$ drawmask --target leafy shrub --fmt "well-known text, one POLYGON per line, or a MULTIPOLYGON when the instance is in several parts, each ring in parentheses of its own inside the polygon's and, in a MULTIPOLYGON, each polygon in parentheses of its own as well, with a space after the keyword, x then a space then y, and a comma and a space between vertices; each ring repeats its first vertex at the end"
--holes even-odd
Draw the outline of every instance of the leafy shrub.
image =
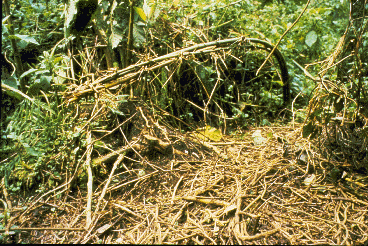
POLYGON ((36 187, 40 184, 46 184, 46 186, 51 186, 58 182, 62 181, 61 176, 64 168, 68 169, 71 168, 69 160, 73 145, 69 144, 75 142, 76 136, 71 128, 73 121, 70 116, 65 117, 65 111, 54 112, 57 106, 55 102, 51 103, 47 105, 41 102, 33 103, 25 100, 19 104, 15 112, 7 118, 7 130, 2 134, 1 145, 1 154, 6 161, 0 167, 1 176, 5 177, 5 181, 12 191, 20 189, 22 185, 26 188, 36 187))

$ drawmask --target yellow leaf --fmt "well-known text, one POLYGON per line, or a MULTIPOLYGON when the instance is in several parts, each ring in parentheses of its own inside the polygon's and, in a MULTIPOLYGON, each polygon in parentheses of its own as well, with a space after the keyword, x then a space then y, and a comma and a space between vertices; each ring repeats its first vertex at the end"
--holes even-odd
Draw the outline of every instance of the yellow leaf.
POLYGON ((135 10, 137 14, 141 17, 143 21, 146 21, 146 16, 142 8, 136 7, 134 7, 135 10))
POLYGON ((201 129, 197 129, 197 131, 193 134, 197 137, 204 140, 211 140, 217 142, 221 141, 222 137, 222 135, 221 131, 213 127, 207 125, 206 127, 201 129))

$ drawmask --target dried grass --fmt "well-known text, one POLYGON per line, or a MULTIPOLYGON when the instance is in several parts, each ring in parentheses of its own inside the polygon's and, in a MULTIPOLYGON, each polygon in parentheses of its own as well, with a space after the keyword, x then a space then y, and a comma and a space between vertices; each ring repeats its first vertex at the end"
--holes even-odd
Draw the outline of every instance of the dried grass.
MULTIPOLYGON (((62 191, 49 193, 42 198, 23 204, 30 207, 23 213, 20 205, 14 206, 11 213, 14 219, 11 223, 22 228, 17 242, 48 243, 99 243, 166 244, 339 244, 348 245, 362 243, 367 239, 368 225, 368 212, 367 189, 361 189, 358 195, 351 182, 333 183, 327 171, 328 164, 316 152, 309 141, 300 137, 301 126, 268 127, 258 128, 267 139, 262 145, 255 145, 251 136, 254 129, 243 132, 242 138, 225 136, 222 142, 208 142, 204 145, 188 133, 182 134, 160 125, 142 110, 135 122, 146 119, 151 128, 144 127, 134 144, 127 148, 135 149, 141 158, 136 155, 130 159, 139 158, 132 162, 125 158, 125 154, 117 153, 119 157, 115 162, 106 180, 88 196, 86 190, 62 191), (309 155, 306 162, 296 155, 301 150, 309 155), (91 212, 87 213, 87 202, 91 203, 91 212), (118 175, 115 171, 125 169, 124 173, 118 175)), ((358 181, 366 187, 368 179, 358 181)))

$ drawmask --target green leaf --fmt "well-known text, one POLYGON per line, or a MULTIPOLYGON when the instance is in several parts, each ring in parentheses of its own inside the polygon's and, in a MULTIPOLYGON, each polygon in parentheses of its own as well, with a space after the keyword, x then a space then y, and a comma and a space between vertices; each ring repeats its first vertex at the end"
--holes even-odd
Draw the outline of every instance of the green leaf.
POLYGON ((9 19, 10 15, 7 16, 2 19, 2 24, 6 24, 6 21, 9 19))
POLYGON ((2 79, 2 81, 1 82, 7 85, 16 89, 18 89, 18 86, 17 79, 12 76, 12 77, 7 78, 9 79, 2 79))
POLYGON ((336 113, 340 112, 344 107, 344 98, 340 97, 336 99, 334 104, 335 110, 336 113))
POLYGON ((50 71, 46 69, 42 70, 37 70, 35 73, 36 75, 41 74, 50 73, 50 71))
POLYGON ((55 57, 54 62, 53 60, 54 64, 56 64, 64 59, 64 58, 60 56, 61 57, 55 57))
POLYGON ((32 43, 38 45, 40 44, 32 37, 28 35, 22 35, 16 34, 14 35, 9 35, 8 38, 11 39, 15 39, 22 40, 28 43, 32 43))
POLYGON ((123 38, 124 34, 124 32, 117 27, 113 27, 113 31, 111 35, 110 36, 110 42, 112 46, 113 49, 116 48, 123 38))
POLYGON ((98 147, 105 147, 106 146, 104 142, 100 141, 95 141, 97 142, 93 142, 95 143, 93 144, 95 148, 98 147))
POLYGON ((23 147, 26 148, 30 148, 29 144, 27 143, 22 143, 23 147))
POLYGON ((34 103, 41 108, 45 110, 46 110, 52 114, 55 114, 55 111, 50 108, 46 103, 38 100, 35 100, 34 103))
POLYGON ((129 95, 117 95, 116 98, 117 101, 118 99, 118 103, 124 103, 128 101, 128 99, 129 95))
POLYGON ((9 133, 6 137, 10 139, 16 139, 17 137, 16 133, 14 132, 10 132, 12 133, 9 133))
POLYGON ((156 0, 144 0, 143 6, 143 10, 145 14, 146 15, 148 20, 146 21, 150 22, 155 21, 159 15, 161 11, 157 8, 156 0))
POLYGON ((318 36, 316 32, 315 31, 311 31, 306 35, 305 42, 310 48, 317 40, 318 36))
POLYGON ((144 29, 144 25, 146 25, 142 22, 136 22, 138 23, 134 23, 133 33, 134 45, 135 46, 139 46, 145 42, 146 42, 145 34, 144 29))
POLYGON ((319 126, 314 126, 314 129, 311 135, 310 136, 310 140, 314 139, 321 131, 322 128, 319 126))
POLYGON ((124 116, 125 116, 124 113, 118 110, 114 109, 110 107, 109 107, 112 112, 119 115, 124 116))
POLYGON ((315 127, 314 126, 312 123, 312 121, 310 121, 307 125, 303 126, 303 138, 307 138, 313 131, 315 127))
POLYGON ((52 78, 52 76, 41 76, 40 81, 40 86, 43 91, 47 91, 51 89, 51 85, 50 85, 52 78))
MULTIPOLYGON (((149 17, 151 12, 151 6, 149 5, 153 5, 149 3, 152 2, 148 0, 144 0, 143 6, 143 10, 145 14, 145 15, 149 17)), ((154 3, 153 6, 155 5, 154 3)))
POLYGON ((283 82, 280 80, 272 80, 272 83, 279 84, 277 85, 283 86, 283 82))
POLYGON ((77 9, 76 4, 77 0, 71 0, 68 6, 68 8, 65 12, 65 16, 64 33, 65 37, 69 37, 71 30, 71 29, 73 26, 73 19, 75 19, 74 17, 77 13, 77 9))
POLYGON ((39 70, 37 69, 32 69, 34 68, 30 69, 22 74, 20 77, 20 79, 21 79, 26 76, 39 70))
POLYGON ((26 148, 27 153, 31 155, 32 156, 33 156, 37 157, 41 155, 42 153, 33 149, 34 148, 28 147, 30 148, 26 148))

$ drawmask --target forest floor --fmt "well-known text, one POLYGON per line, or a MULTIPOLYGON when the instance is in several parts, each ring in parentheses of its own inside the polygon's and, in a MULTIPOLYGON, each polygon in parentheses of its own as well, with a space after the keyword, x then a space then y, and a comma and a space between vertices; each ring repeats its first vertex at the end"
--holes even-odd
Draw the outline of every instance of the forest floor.
POLYGON ((14 216, 11 223, 22 229, 3 239, 7 242, 28 243, 83 243, 166 244, 322 244, 354 245, 361 244, 368 240, 368 196, 366 187, 356 174, 349 173, 346 179, 338 179, 343 175, 334 173, 335 163, 322 157, 311 142, 301 137, 302 124, 292 122, 285 126, 249 128, 230 136, 222 135, 214 130, 217 135, 209 135, 212 140, 200 137, 208 133, 181 133, 159 124, 146 115, 135 123, 142 125, 131 140, 130 151, 122 152, 107 166, 100 165, 104 176, 93 174, 93 186, 65 186, 37 197, 12 198, 14 216))

